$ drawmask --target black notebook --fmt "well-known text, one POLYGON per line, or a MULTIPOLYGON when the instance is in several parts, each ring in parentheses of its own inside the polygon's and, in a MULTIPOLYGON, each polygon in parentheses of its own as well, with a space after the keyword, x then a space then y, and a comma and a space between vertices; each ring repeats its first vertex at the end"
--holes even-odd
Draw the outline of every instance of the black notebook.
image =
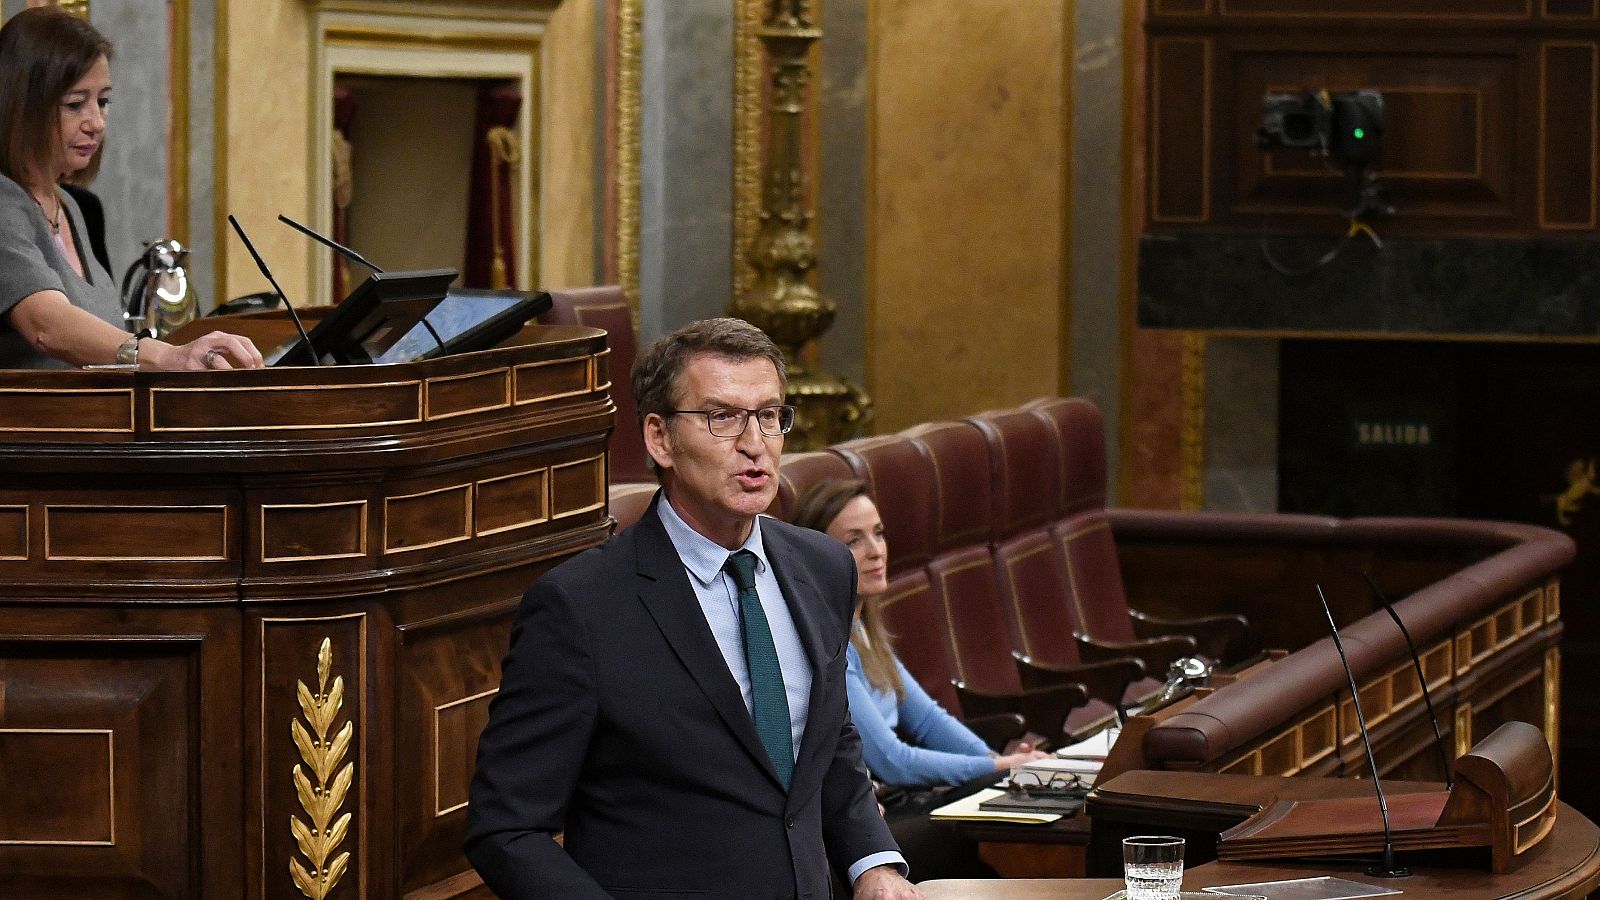
POLYGON ((1083 799, 1058 796, 1043 796, 1007 792, 1001 796, 981 802, 979 806, 979 810, 993 812, 1021 812, 1041 814, 1054 814, 1068 816, 1075 814, 1084 804, 1083 799))

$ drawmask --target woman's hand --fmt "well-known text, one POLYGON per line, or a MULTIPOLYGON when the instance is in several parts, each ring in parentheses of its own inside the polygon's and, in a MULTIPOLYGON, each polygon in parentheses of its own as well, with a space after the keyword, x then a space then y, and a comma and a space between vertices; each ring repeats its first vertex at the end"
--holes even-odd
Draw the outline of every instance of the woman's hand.
POLYGON ((1050 757, 1049 753, 1035 749, 1033 744, 1026 742, 1020 742, 1012 753, 995 757, 994 762, 996 771, 1005 771, 1029 762, 1050 757))
POLYGON ((261 353, 248 338, 221 331, 214 331, 203 335, 188 343, 176 346, 154 339, 147 339, 141 342, 139 357, 141 368, 165 371, 196 371, 262 367, 264 363, 261 353))

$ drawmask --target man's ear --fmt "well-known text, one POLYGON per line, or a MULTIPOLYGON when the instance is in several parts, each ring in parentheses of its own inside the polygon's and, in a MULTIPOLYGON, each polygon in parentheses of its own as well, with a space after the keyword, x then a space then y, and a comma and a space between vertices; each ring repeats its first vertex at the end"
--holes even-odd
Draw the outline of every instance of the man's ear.
POLYGON ((646 414, 643 430, 643 436, 646 450, 654 461, 659 469, 666 470, 672 468, 672 458, 671 437, 668 431, 668 422, 664 417, 656 413, 646 414))

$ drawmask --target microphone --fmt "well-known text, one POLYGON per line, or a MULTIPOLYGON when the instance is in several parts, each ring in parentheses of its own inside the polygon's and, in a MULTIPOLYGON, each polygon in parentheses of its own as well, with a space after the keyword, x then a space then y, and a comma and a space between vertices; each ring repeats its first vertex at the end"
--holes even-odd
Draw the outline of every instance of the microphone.
POLYGON ((1408 877, 1411 873, 1410 868, 1395 865, 1394 848, 1387 802, 1382 786, 1359 697, 1359 692, 1338 630, 1320 584, 1316 588, 1318 598, 1325 613, 1335 647, 1347 676, 1348 684, 1379 804, 1384 833, 1384 846, 1382 862, 1368 866, 1364 871, 1370 876, 1390 878, 1408 877))
POLYGON ((1368 571, 1363 568, 1361 574, 1374 598, 1378 600, 1400 631, 1408 647, 1429 716, 1435 740, 1435 746, 1441 761, 1447 789, 1453 789, 1452 768, 1447 755, 1425 676, 1420 661, 1420 655, 1405 625, 1386 594, 1382 591, 1368 571))
POLYGON ((322 363, 308 334, 297 312, 277 283, 269 268, 254 247, 234 215, 228 214, 228 220, 261 272, 268 280, 288 311, 295 326, 310 355, 314 365, 321 365, 322 363))
MULTIPOLYGON (((337 252, 346 258, 379 274, 383 274, 384 270, 350 248, 280 213, 277 218, 294 229, 337 252)), ((446 344, 433 324, 424 316, 421 320, 421 324, 442 350, 446 344)))
POLYGON ((277 219, 305 235, 339 253, 345 257, 377 273, 382 274, 384 270, 366 259, 355 251, 295 221, 280 213, 277 219))

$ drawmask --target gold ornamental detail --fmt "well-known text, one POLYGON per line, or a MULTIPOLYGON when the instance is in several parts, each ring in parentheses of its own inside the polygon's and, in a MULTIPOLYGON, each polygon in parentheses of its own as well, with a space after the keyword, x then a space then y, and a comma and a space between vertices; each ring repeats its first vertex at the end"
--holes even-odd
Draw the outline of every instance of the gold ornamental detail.
POLYGON ((818 292, 811 282, 818 261, 807 188, 811 163, 802 152, 802 127, 807 113, 812 49, 823 33, 816 26, 812 0, 744 0, 736 8, 735 242, 734 297, 728 312, 761 328, 781 348, 789 374, 788 401, 798 408, 786 445, 788 450, 813 450, 851 438, 862 432, 872 417, 872 399, 861 389, 812 365, 814 343, 831 326, 838 304, 818 292))
POLYGON ((65 11, 86 20, 89 18, 89 0, 56 0, 56 5, 65 11))
POLYGON ((292 774, 300 805, 310 824, 291 814, 290 830, 309 867, 292 854, 289 867, 295 885, 310 900, 323 900, 333 891, 349 868, 350 852, 334 853, 349 834, 353 814, 337 815, 351 788, 355 771, 354 762, 339 766, 351 746, 355 725, 348 718, 335 736, 328 739, 345 697, 343 676, 334 677, 329 687, 332 664, 331 640, 324 637, 317 655, 318 690, 314 693, 303 681, 297 681, 297 696, 305 723, 296 718, 291 725, 292 736, 305 766, 296 764, 292 774))
POLYGON ((642 114, 642 44, 643 0, 616 0, 616 67, 614 141, 615 276, 629 302, 636 332, 639 328, 640 273, 641 179, 640 175, 642 114))
POLYGON ((1572 526, 1574 515, 1582 511, 1586 499, 1591 495, 1600 494, 1600 489, 1597 485, 1596 460, 1592 457, 1588 459, 1577 459, 1569 464, 1565 473, 1567 486, 1555 499, 1556 517, 1559 524, 1564 527, 1572 526))

